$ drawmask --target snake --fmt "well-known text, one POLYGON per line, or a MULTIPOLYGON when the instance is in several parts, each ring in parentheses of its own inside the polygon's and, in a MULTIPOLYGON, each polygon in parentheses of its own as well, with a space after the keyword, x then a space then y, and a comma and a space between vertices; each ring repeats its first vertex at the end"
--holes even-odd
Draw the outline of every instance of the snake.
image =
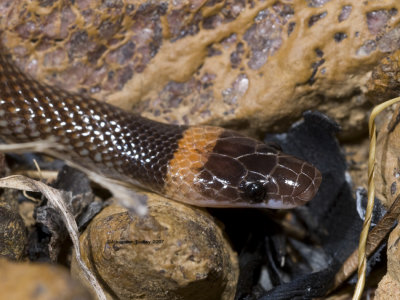
POLYGON ((51 151, 51 155, 76 164, 102 176, 131 184, 143 189, 150 190, 173 200, 200 207, 259 208, 286 209, 304 204, 314 197, 322 180, 321 173, 312 164, 290 155, 284 153, 278 145, 271 143, 265 143, 232 130, 214 126, 200 125, 189 126, 161 123, 124 110, 110 104, 79 93, 70 92, 54 86, 42 83, 20 70, 13 61, 5 46, 0 47, 0 136, 6 143, 24 143, 51 139, 59 146, 51 151))

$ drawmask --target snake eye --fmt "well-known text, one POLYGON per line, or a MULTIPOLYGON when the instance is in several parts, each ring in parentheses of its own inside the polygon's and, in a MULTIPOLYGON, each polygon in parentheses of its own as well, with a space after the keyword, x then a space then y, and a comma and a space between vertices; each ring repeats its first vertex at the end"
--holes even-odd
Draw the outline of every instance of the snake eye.
POLYGON ((247 197, 248 198, 255 202, 260 202, 264 200, 266 193, 266 189, 265 189, 263 184, 259 182, 249 182, 251 183, 247 183, 245 187, 245 193, 247 197))

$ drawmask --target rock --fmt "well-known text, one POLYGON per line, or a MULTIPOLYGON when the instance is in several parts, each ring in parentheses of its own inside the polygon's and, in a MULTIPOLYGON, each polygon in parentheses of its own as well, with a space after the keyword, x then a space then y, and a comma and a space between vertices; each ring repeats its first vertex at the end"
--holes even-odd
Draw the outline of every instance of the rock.
POLYGON ((384 56, 398 48, 400 30, 398 26, 400 3, 394 0, 370 1, 354 1, 349 4, 338 1, 251 1, 145 1, 122 0, 118 1, 47 1, 7 0, 0 3, 2 39, 23 69, 37 77, 67 89, 88 93, 98 98, 141 113, 159 121, 188 124, 213 124, 245 129, 255 132, 288 128, 291 122, 298 119, 303 111, 317 108, 337 120, 343 128, 343 137, 348 139, 366 132, 367 111, 371 108, 365 96, 372 71, 384 56))
POLYGON ((23 220, 18 211, 18 201, 17 199, 18 191, 15 190, 5 189, 0 198, 0 257, 5 257, 14 260, 18 260, 22 258, 25 252, 25 248, 28 242, 27 239, 27 231, 23 220))
MULTIPOLYGON (((376 152, 376 171, 375 178, 376 194, 383 204, 388 208, 399 194, 400 180, 400 142, 399 109, 399 105, 386 110, 379 115, 378 124, 378 136, 376 152)), ((400 273, 400 250, 398 243, 400 232, 400 228, 398 224, 390 234, 387 246, 387 273, 380 283, 377 292, 377 299, 395 299, 399 297, 400 273)))
MULTIPOLYGON (((125 208, 114 205, 106 208, 94 218, 80 238, 83 260, 96 275, 110 299, 234 299, 238 274, 238 266, 237 257, 224 237, 220 228, 216 226, 211 216, 201 209, 195 208, 164 199, 148 193, 149 215, 145 217, 138 217, 130 215, 125 208)), ((72 265, 72 273, 83 281, 83 278, 74 258, 72 265)))
POLYGON ((347 166, 347 170, 351 177, 352 185, 353 189, 360 187, 367 189, 368 179, 368 169, 369 141, 368 137, 364 137, 362 140, 358 140, 353 143, 349 143, 342 145, 344 152, 346 155, 347 166))
POLYGON ((398 247, 398 239, 400 232, 400 227, 397 225, 393 231, 391 233, 389 237, 388 244, 388 248, 387 252, 388 258, 388 270, 387 274, 392 278, 397 281, 397 284, 400 285, 400 247, 398 247))
POLYGON ((0 258, 0 281, 1 299, 21 299, 50 300, 54 299, 67 300, 87 300, 92 299, 87 291, 80 285, 76 281, 72 280, 66 269, 59 266, 36 263, 14 263, 0 258))
POLYGON ((399 193, 400 183, 400 125, 399 127, 396 120, 399 113, 399 110, 393 107, 387 109, 380 114, 377 119, 377 125, 378 131, 377 139, 375 177, 376 195, 388 209, 389 207, 399 193))
POLYGON ((395 229, 392 232, 389 237, 387 249, 388 263, 387 261, 388 268, 387 273, 380 282, 376 291, 376 299, 383 300, 396 299, 400 298, 400 260, 400 249, 398 245, 398 240, 400 232, 400 227, 397 225, 395 229))
POLYGON ((398 97, 400 93, 400 70, 399 65, 400 53, 399 49, 388 56, 384 57, 380 62, 378 66, 373 70, 372 75, 367 84, 368 89, 366 94, 368 99, 372 102, 376 104, 392 98, 398 97))
POLYGON ((377 290, 376 288, 374 299, 377 300, 386 300, 399 299, 400 297, 400 286, 398 281, 393 279, 389 275, 385 275, 379 283, 377 290))

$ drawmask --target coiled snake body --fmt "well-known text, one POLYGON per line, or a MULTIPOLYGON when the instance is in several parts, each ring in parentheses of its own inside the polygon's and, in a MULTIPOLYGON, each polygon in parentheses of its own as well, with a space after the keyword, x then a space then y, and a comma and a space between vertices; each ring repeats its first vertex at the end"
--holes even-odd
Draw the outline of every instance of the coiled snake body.
POLYGON ((223 128, 207 126, 195 126, 191 127, 163 124, 130 113, 109 104, 40 83, 24 74, 14 64, 2 46, 0 52, 0 136, 7 142, 23 142, 43 140, 52 138, 63 147, 51 152, 55 156, 75 163, 109 178, 125 181, 156 192, 175 200, 198 206, 219 207, 247 207, 290 208, 307 202, 314 196, 321 182, 320 172, 310 164, 281 152, 278 148, 223 128))

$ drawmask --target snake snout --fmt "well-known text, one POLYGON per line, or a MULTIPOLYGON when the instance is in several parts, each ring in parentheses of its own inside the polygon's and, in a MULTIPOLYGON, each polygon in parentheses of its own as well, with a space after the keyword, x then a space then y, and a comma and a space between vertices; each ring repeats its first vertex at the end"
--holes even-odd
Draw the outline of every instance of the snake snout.
POLYGON ((278 166, 273 173, 273 175, 276 181, 283 204, 289 206, 294 206, 301 205, 311 200, 317 192, 322 180, 322 176, 318 169, 309 163, 292 156, 281 154, 278 159, 278 166))
MULTIPOLYGON (((299 192, 299 194, 295 195, 294 194, 295 201, 307 202, 311 200, 315 195, 317 192, 322 181, 322 177, 320 172, 318 169, 310 165, 310 167, 312 167, 312 173, 306 174, 308 175, 303 175, 308 177, 309 184, 308 185, 304 190, 299 192)), ((302 176, 302 174, 301 173, 299 177, 302 176)))

